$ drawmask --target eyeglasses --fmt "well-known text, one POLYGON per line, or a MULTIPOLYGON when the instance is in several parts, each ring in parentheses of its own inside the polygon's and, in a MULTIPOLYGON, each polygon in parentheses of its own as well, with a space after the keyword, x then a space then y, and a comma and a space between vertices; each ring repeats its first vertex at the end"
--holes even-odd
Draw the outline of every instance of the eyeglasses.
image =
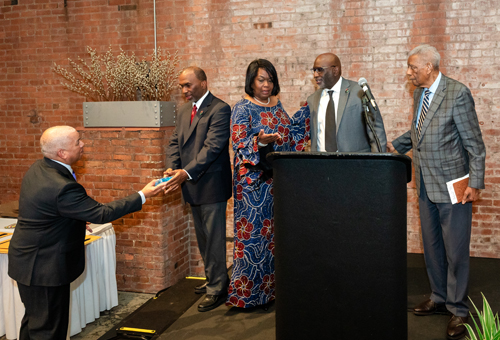
MULTIPOLYGON (((419 68, 418 66, 413 65, 409 64, 407 65, 407 69, 411 69, 412 72, 417 72, 419 68)), ((432 64, 430 63, 428 63, 422 66, 421 65, 420 68, 428 67, 432 67, 432 64)))
POLYGON ((310 69, 313 74, 316 72, 319 74, 325 73, 324 72, 326 68, 333 68, 337 66, 328 66, 326 67, 322 67, 314 68, 310 69))

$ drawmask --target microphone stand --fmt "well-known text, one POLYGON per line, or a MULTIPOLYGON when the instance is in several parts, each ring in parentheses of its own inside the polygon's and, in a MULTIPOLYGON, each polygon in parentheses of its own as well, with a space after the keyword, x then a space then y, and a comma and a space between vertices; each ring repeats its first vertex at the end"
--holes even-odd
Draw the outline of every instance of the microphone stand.
POLYGON ((366 122, 373 134, 379 152, 383 152, 381 146, 380 141, 377 134, 376 135, 375 129, 372 123, 372 120, 374 123, 375 119, 375 114, 371 112, 370 107, 375 111, 377 110, 373 106, 369 105, 370 102, 366 94, 364 92, 362 99, 363 110, 364 112, 364 117, 366 122))

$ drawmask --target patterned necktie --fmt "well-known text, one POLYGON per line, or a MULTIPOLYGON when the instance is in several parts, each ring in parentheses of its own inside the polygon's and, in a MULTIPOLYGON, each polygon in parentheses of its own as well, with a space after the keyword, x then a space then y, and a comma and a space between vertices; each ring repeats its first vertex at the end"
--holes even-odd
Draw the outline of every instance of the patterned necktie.
POLYGON ((197 111, 197 109, 196 105, 194 105, 192 111, 191 115, 191 119, 190 124, 191 124, 197 111))
POLYGON ((337 149, 336 132, 336 126, 335 107, 332 95, 334 91, 328 91, 329 96, 329 100, 326 111, 325 124, 325 150, 328 152, 337 152, 338 148, 337 149))
POLYGON ((421 131, 423 124, 424 121, 429 108, 429 97, 431 92, 429 90, 425 90, 425 94, 424 99, 422 105, 421 113, 419 119, 417 127, 417 134, 419 140, 421 136, 421 131))

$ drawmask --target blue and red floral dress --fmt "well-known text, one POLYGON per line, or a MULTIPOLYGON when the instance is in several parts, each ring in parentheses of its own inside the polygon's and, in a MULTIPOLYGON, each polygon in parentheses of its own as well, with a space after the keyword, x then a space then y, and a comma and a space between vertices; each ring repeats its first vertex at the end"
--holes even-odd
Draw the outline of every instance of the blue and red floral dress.
POLYGON ((233 106, 231 120, 233 149, 235 154, 234 159, 233 191, 234 201, 234 257, 233 268, 226 305, 246 308, 265 304, 275 299, 274 256, 274 222, 273 181, 272 177, 266 180, 263 171, 246 168, 245 164, 253 166, 260 162, 256 135, 263 129, 266 134, 279 132, 283 138, 274 143, 274 151, 303 151, 310 137, 310 113, 307 105, 303 107, 290 119, 279 100, 275 107, 263 107, 244 99, 233 106))

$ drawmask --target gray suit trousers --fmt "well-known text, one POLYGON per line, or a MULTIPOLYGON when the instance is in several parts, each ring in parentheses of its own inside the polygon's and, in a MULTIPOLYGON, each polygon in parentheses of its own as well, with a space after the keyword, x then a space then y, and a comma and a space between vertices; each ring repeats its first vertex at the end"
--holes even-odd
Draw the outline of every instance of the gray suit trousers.
POLYGON ((212 295, 226 294, 229 281, 226 264, 226 213, 227 201, 215 203, 200 205, 191 205, 198 245, 205 267, 205 273, 207 281, 207 294, 212 295))
POLYGON ((429 200, 423 179, 421 178, 420 187, 419 205, 425 262, 432 292, 430 299, 436 303, 445 303, 448 310, 455 315, 463 317, 468 316, 469 309, 467 303, 468 295, 471 229, 472 215, 472 203, 461 204, 441 203, 434 203, 429 200))

